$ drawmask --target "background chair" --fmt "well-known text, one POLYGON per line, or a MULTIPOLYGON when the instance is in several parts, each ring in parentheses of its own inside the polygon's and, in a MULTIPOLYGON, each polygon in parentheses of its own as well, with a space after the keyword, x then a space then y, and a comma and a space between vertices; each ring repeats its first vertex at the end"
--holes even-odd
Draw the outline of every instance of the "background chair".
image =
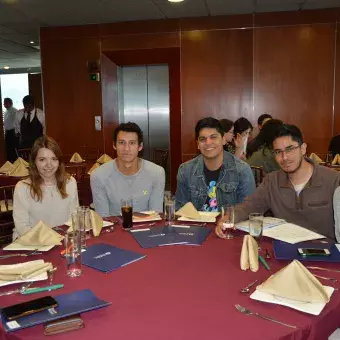
POLYGON ((262 182, 264 178, 264 174, 263 167, 261 166, 251 166, 251 169, 253 173, 255 181, 256 187, 258 187, 262 182))
POLYGON ((29 162, 30 157, 31 153, 31 149, 15 149, 16 151, 17 157, 21 157, 22 158, 26 161, 29 162))
POLYGON ((13 204, 13 196, 15 185, 10 185, 8 186, 4 186, 0 187, 0 246, 8 244, 12 242, 12 236, 14 227, 13 214, 12 216, 13 204))

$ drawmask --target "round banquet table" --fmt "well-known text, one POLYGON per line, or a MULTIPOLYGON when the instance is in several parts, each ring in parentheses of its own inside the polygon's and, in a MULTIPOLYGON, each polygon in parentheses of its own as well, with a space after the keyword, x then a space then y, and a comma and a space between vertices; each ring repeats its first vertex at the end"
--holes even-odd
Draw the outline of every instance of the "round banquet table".
MULTIPOLYGON (((309 315, 283 306, 265 303, 253 300, 247 295, 240 294, 240 289, 256 279, 263 281, 271 274, 260 264, 259 272, 243 271, 239 267, 243 233, 236 231, 236 237, 231 240, 218 239, 212 231, 202 246, 192 246, 178 245, 146 249, 142 249, 130 234, 117 225, 115 231, 111 233, 102 232, 100 236, 89 240, 87 244, 106 243, 147 255, 148 257, 106 274, 83 265, 83 274, 77 278, 67 278, 65 260, 60 256, 61 246, 41 255, 28 257, 27 261, 42 258, 46 261, 51 261, 58 269, 55 274, 53 284, 64 283, 64 288, 54 291, 28 295, 16 295, 0 297, 0 306, 5 306, 48 295, 58 295, 89 288, 101 299, 112 302, 111 306, 81 314, 86 325, 84 329, 53 336, 55 340, 69 339, 78 340, 90 339, 149 340, 211 339, 264 340, 274 339, 291 340, 313 339, 318 340, 328 339, 329 335, 340 326, 340 292, 335 290, 331 299, 319 316, 309 315), (290 324, 296 325, 298 329, 293 329, 252 316, 243 315, 233 307, 237 303, 250 309, 290 324)), ((36 340, 46 338, 43 334, 43 324, 6 334, 0 329, 0 339, 20 340, 36 340)), ((273 259, 267 260, 273 273, 288 263, 273 259)), ((24 262, 23 258, 17 257, 1 261, 1 264, 24 262)), ((321 275, 335 277, 340 280, 340 273, 326 272, 317 272, 321 275)), ((264 240, 261 244, 262 248, 272 249, 271 240, 264 240)), ((333 268, 339 267, 338 265, 322 263, 322 267, 333 268)), ((33 286, 46 286, 46 281, 41 281, 33 286)), ((0 288, 0 292, 7 290, 9 286, 0 288)), ((328 280, 322 284, 331 285, 328 280)), ((339 287, 338 282, 332 286, 339 287)))

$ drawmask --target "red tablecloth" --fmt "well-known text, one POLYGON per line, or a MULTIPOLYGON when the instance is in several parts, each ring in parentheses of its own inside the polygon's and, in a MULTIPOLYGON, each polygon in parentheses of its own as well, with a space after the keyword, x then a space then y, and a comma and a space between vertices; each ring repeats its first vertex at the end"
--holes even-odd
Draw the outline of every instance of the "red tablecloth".
MULTIPOLYGON (((61 246, 45 254, 42 258, 53 263, 58 269, 53 283, 65 283, 65 288, 50 293, 56 295, 89 288, 99 297, 113 303, 109 307, 82 314, 86 327, 81 330, 54 336, 55 340, 72 338, 74 340, 94 339, 145 340, 212 339, 216 340, 223 339, 243 340, 248 339, 321 340, 326 339, 340 324, 340 291, 335 291, 331 300, 319 316, 308 315, 282 306, 263 303, 251 300, 248 295, 242 295, 239 290, 255 279, 264 280, 270 275, 262 265, 257 273, 240 271, 239 260, 242 241, 242 233, 232 240, 220 240, 212 232, 202 246, 171 246, 149 249, 142 249, 128 232, 123 231, 119 225, 113 233, 103 233, 100 237, 90 240, 89 244, 105 242, 116 246, 146 254, 146 258, 107 274, 85 267, 80 278, 67 278, 65 267, 65 260, 59 256, 61 246), (236 303, 285 322, 299 326, 296 330, 254 317, 241 314, 233 307, 236 303)), ((13 339, 35 340, 44 338, 42 325, 37 326, 6 335, 2 332, 3 339, 13 339)), ((18 295, 0 298, 0 305, 5 306, 46 295, 46 292, 29 296, 18 295)), ((287 263, 272 259, 268 262, 274 272, 287 263)), ((340 280, 340 273, 330 273, 324 272, 320 275, 336 277, 340 280)), ((262 247, 271 248, 271 241, 264 241, 262 247)), ((323 267, 335 268, 340 265, 322 264, 323 267)), ((11 260, 3 263, 14 263, 14 259, 11 260)), ((1 292, 9 288, 0 288, 1 292)), ((28 259, 40 258, 36 256, 28 259)))

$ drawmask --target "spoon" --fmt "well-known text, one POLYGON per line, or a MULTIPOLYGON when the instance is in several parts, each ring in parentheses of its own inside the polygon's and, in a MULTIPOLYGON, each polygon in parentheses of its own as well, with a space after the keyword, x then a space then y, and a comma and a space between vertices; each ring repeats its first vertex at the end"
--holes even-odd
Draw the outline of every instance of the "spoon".
POLYGON ((269 249, 265 249, 265 258, 267 259, 271 259, 271 256, 268 250, 269 249))
POLYGON ((257 282, 259 281, 257 280, 255 280, 255 281, 251 283, 246 287, 241 289, 240 292, 243 293, 249 293, 251 287, 257 282))

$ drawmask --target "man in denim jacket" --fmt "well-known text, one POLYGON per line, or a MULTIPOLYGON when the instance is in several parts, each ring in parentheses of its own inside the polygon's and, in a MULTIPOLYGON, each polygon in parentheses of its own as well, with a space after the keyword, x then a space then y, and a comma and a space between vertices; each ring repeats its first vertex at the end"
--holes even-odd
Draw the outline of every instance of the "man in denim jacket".
POLYGON ((255 183, 253 174, 250 168, 247 164, 230 153, 223 150, 225 142, 223 129, 218 119, 209 117, 202 119, 196 124, 195 131, 198 149, 200 150, 201 154, 195 158, 181 165, 178 171, 177 179, 176 206, 177 210, 188 202, 192 202, 196 209, 200 211, 221 211, 222 206, 233 205, 243 202, 244 198, 253 193, 255 189, 255 183))

